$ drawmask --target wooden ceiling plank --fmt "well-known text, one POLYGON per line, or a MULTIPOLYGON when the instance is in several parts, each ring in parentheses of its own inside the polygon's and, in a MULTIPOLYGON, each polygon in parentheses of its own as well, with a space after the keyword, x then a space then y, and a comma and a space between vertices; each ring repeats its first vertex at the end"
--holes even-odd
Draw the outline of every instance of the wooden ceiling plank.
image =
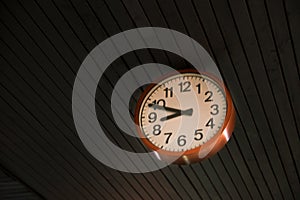
MULTIPOLYGON (((215 199, 213 200, 222 199, 222 197, 221 195, 209 176, 203 168, 203 167, 200 163, 196 163, 191 165, 191 168, 194 174, 195 175, 191 174, 192 176, 196 177, 196 180, 199 180, 204 190, 207 191, 210 200, 211 199, 215 199)), ((201 189, 199 189, 200 191, 201 193, 201 189)), ((190 179, 192 180, 191 177, 190 179)), ((203 195, 202 192, 201 194, 203 195)), ((205 197, 204 199, 206 199, 205 197)))
MULTIPOLYGON (((243 108, 251 108, 247 104, 246 95, 243 90, 236 90, 237 88, 232 86, 234 85, 236 86, 237 84, 241 86, 241 82, 239 78, 235 68, 232 69, 233 64, 232 59, 229 54, 228 48, 225 40, 224 35, 218 24, 219 22, 215 19, 213 11, 209 3, 199 2, 195 2, 195 4, 199 10, 199 14, 206 30, 208 37, 211 42, 212 48, 214 50, 216 61, 219 64, 221 72, 225 78, 225 82, 231 91, 234 99, 239 99, 238 103, 241 104, 240 105, 236 105, 237 111, 247 115, 251 115, 250 110, 246 110, 243 108), (241 101, 242 98, 246 103, 244 106, 240 106, 245 103, 241 101)), ((259 151, 259 149, 263 150, 264 146, 260 137, 260 140, 250 140, 255 147, 254 150, 255 156, 261 161, 257 164, 262 165, 259 167, 266 167, 270 169, 270 165, 267 157, 259 151), (264 162, 267 165, 263 165, 264 162)), ((250 126, 246 125, 251 129, 248 130, 253 130, 257 129, 255 122, 251 121, 250 126)), ((274 181, 274 174, 270 174, 269 178, 274 181)), ((252 132, 250 137, 254 136, 252 132)), ((249 117, 253 119, 253 117, 249 117)), ((268 172, 272 172, 272 170, 268 172)))
POLYGON ((42 195, 29 185, 19 178, 15 176, 7 169, 2 165, 4 164, 0 164, 0 198, 4 199, 11 196, 11 198, 22 198, 23 195, 29 199, 34 199, 36 200, 45 198, 42 195))
MULTIPOLYGON (((47 149, 48 154, 47 158, 52 160, 50 162, 48 159, 48 165, 52 167, 56 172, 57 173, 61 175, 61 177, 64 177, 66 181, 71 181, 68 183, 73 184, 79 184, 76 187, 79 185, 79 191, 84 194, 85 193, 83 189, 84 188, 86 189, 84 185, 82 189, 81 187, 83 186, 79 183, 83 180, 80 177, 78 182, 78 177, 74 176, 72 176, 76 174, 73 169, 72 167, 68 168, 68 172, 65 167, 70 165, 67 161, 67 164, 64 159, 61 159, 62 157, 61 153, 59 153, 64 151, 57 152, 59 151, 54 151, 53 144, 51 148, 51 137, 49 141, 49 135, 45 134, 43 138, 47 141, 45 146, 43 147, 47 149), (55 165, 52 164, 56 162, 61 164, 55 165), (54 157, 50 156, 53 155, 58 155, 54 157), (51 159, 56 158, 55 161, 51 159)), ((40 119, 43 119, 39 116, 33 116, 33 112, 35 111, 29 111, 30 108, 26 106, 26 101, 25 103, 23 99, 23 105, 20 105, 20 102, 15 101, 16 97, 11 94, 10 95, 12 96, 7 96, 5 92, 3 91, 3 95, 5 95, 6 99, 10 99, 11 97, 15 98, 10 100, 10 105, 9 106, 16 112, 17 107, 18 109, 17 113, 25 118, 26 118, 26 123, 30 124, 33 126, 41 127, 41 129, 45 129, 48 131, 52 130, 45 127, 48 125, 44 124, 44 126, 38 119, 38 122, 36 121, 37 117, 40 119)), ((46 155, 42 156, 40 157, 46 159, 46 155)), ((33 130, 37 131, 37 128, 33 130)), ((91 196, 88 198, 92 198, 91 196)), ((62 147, 61 150, 63 149, 62 147)))
MULTIPOLYGON (((18 75, 18 74, 13 75, 14 72, 8 72, 12 70, 6 70, 6 73, 13 77, 14 82, 13 80, 11 83, 13 87, 18 88, 18 86, 13 84, 17 83, 23 86, 23 90, 25 85, 26 86, 28 84, 21 79, 17 79, 18 75)), ((71 138, 70 140, 73 141, 72 144, 75 141, 76 146, 81 145, 81 144, 78 139, 71 139, 75 136, 72 134, 67 138, 71 138)), ((66 133, 71 132, 69 131, 71 130, 67 129, 63 132, 66 133)), ((84 172, 89 172, 92 169, 87 170, 80 170, 84 172)), ((83 157, 85 159, 80 159, 82 160, 78 162, 80 163, 84 163, 81 161, 87 159, 83 157)), ((36 95, 35 99, 39 99, 41 97, 37 96, 36 95)), ((56 123, 60 124, 60 122, 59 121, 63 119, 58 119, 60 120, 56 123)), ((31 97, 35 96, 35 94, 32 94, 31 97)), ((71 121, 72 126, 73 124, 72 119, 71 121)), ((20 97, 23 99, 24 101, 24 97, 20 97)), ((56 117, 55 117, 51 119, 56 119, 56 117)), ((69 154, 72 155, 74 155, 74 153, 69 154)), ((79 158, 79 156, 76 156, 76 158, 79 158)), ((44 112, 44 111, 45 110, 41 111, 44 112)), ((51 112, 51 111, 52 110, 48 111, 51 112)), ((6 79, 1 79, 4 80, 6 79)), ((30 87, 29 90, 31 89, 30 87)), ((62 114, 61 112, 60 115, 62 114)), ((66 116, 69 117, 71 116, 66 116)), ((67 119, 66 117, 65 119, 67 119)), ((24 73, 23 74, 24 76, 24 73)), ((25 98, 26 100, 26 97, 25 98)))
MULTIPOLYGON (((283 4, 283 8, 285 15, 285 17, 288 28, 290 38, 296 65, 297 69, 298 76, 300 77, 300 36, 299 38, 300 33, 300 29, 298 25, 299 23, 300 17, 299 12, 300 14, 300 3, 299 1, 291 0, 282 0, 283 4)), ((298 120, 299 123, 299 115, 296 115, 298 120)))
POLYGON ((185 198, 196 199, 202 199, 202 198, 199 192, 195 186, 191 181, 186 174, 188 173, 191 174, 191 170, 185 171, 179 166, 177 165, 170 165, 168 168, 174 173, 172 174, 176 174, 176 178, 180 183, 188 196, 185 198))
POLYGON ((292 39, 288 29, 288 23, 285 18, 284 2, 280 1, 276 1, 271 3, 267 1, 268 15, 270 25, 273 34, 274 44, 276 46, 277 56, 280 62, 280 72, 281 72, 285 88, 287 92, 286 96, 287 98, 281 100, 285 102, 289 101, 289 105, 290 109, 284 109, 279 102, 278 104, 280 115, 282 118, 284 129, 287 136, 287 140, 289 144, 289 149, 293 157, 293 163, 296 168, 289 178, 292 183, 293 192, 298 195, 294 198, 300 198, 299 188, 300 188, 299 182, 300 178, 299 176, 300 162, 299 158, 300 156, 300 149, 298 148, 300 145, 300 121, 298 117, 300 110, 300 77, 297 71, 297 59, 293 51, 292 39), (297 177, 294 176, 296 173, 297 177))
MULTIPOLYGON (((291 148, 295 149, 295 153, 299 154, 299 144, 295 144, 295 140, 291 143, 289 143, 289 138, 293 138, 298 138, 297 133, 293 118, 290 114, 292 112, 290 103, 288 103, 288 96, 283 78, 280 72, 281 62, 275 42, 274 34, 272 31, 272 27, 270 27, 269 16, 265 2, 256 2, 249 4, 250 13, 252 14, 254 27, 257 33, 258 32, 257 37, 266 71, 272 90, 273 102, 275 103, 276 109, 267 108, 272 104, 265 104, 265 107, 270 110, 268 119, 272 125, 272 136, 274 135, 275 140, 278 147, 282 165, 285 167, 284 172, 288 179, 294 183, 298 183, 298 188, 299 188, 299 177, 295 176, 295 159, 291 148), (287 131, 284 124, 293 122, 294 126, 289 126, 287 131), (289 137, 285 134, 282 134, 289 130, 289 137), (274 109, 279 115, 274 114, 274 109), (287 115, 292 118, 287 119, 287 115), (259 19, 255 16, 260 15, 259 19), (275 122, 276 119, 279 122, 275 122)), ((287 191, 291 189, 295 191, 300 190, 291 187, 289 182, 281 186, 287 191)), ((290 192, 286 192, 287 196, 290 192)))
MULTIPOLYGON (((39 98, 38 96, 37 99, 39 98)), ((55 119, 54 117, 53 119, 55 119)), ((19 67, 19 69, 20 69, 20 68, 19 67)), ((24 73, 23 72, 23 74, 24 74, 24 73)), ((48 99, 49 99, 49 98, 48 97, 48 99)), ((58 123, 59 123, 59 122, 58 121, 58 123)), ((68 132, 68 131, 67 130, 67 132, 68 132)))
POLYGON ((221 199, 232 199, 232 197, 230 193, 224 185, 224 184, 219 176, 216 172, 215 170, 209 161, 210 160, 206 160, 198 164, 200 164, 202 168, 202 169, 204 172, 208 177, 210 181, 214 186, 214 188, 217 192, 219 195, 221 199))
MULTIPOLYGON (((262 113, 256 115, 255 119, 258 126, 262 133, 269 133, 269 138, 267 134, 262 134, 262 138, 265 143, 266 149, 271 149, 273 148, 276 153, 277 148, 276 143, 265 142, 268 141, 275 141, 270 132, 272 127, 268 126, 265 126, 266 122, 266 118, 264 114, 264 110, 258 106, 253 105, 260 105, 262 101, 260 95, 259 89, 263 87, 259 84, 265 82, 263 78, 259 79, 255 79, 255 74, 262 74, 257 72, 252 64, 250 59, 243 57, 246 53, 242 54, 240 53, 246 51, 240 46, 241 40, 238 40, 239 36, 233 31, 234 29, 233 23, 230 23, 230 21, 226 15, 222 15, 224 16, 220 16, 220 20, 225 20, 219 24, 225 25, 225 21, 228 23, 223 28, 225 36, 228 42, 228 47, 234 63, 234 66, 238 67, 238 72, 240 72, 240 76, 242 80, 247 80, 244 78, 249 77, 254 78, 254 81, 243 81, 244 86, 246 95, 249 96, 249 100, 250 108, 254 108, 253 109, 252 113, 262 113), (250 66, 249 70, 241 66, 246 66, 250 66), (249 83, 254 83, 254 86, 247 84, 249 83), (245 70, 239 70, 243 68, 245 70), (263 119, 259 119, 260 116, 263 119), (254 73, 253 71, 252 67, 254 69, 254 73), (256 94, 256 89, 258 94, 256 94)), ((286 179, 283 168, 278 157, 272 151, 268 153, 272 163, 272 167, 277 177, 278 175, 277 181, 279 185, 283 184, 281 180, 286 179)), ((227 10, 220 4, 218 4, 222 11, 227 10)), ((251 50, 245 49, 249 52, 251 50)), ((238 18, 241 20, 241 17, 238 18)), ((249 36, 249 29, 248 34, 249 36)), ((249 40, 246 41, 249 42, 249 40)))
MULTIPOLYGON (((262 197, 263 198, 261 199, 272 198, 271 190, 267 184, 266 177, 262 174, 264 173, 262 167, 258 164, 260 158, 257 158, 256 154, 250 153, 248 152, 255 152, 255 148, 254 150, 255 145, 251 145, 251 139, 255 138, 257 137, 252 137, 247 135, 247 125, 242 124, 241 121, 242 120, 239 114, 237 112, 237 118, 236 122, 234 135, 232 136, 236 142, 238 148, 242 154, 242 157, 245 161, 247 167, 252 177, 254 177, 254 182, 257 190, 258 190, 262 197)), ((279 187, 276 184, 275 187, 279 187)))
MULTIPOLYGON (((21 157, 20 157, 8 148, 7 148, 5 153, 1 153, 1 159, 0 159, 2 164, 5 164, 5 167, 9 167, 10 169, 14 169, 14 166, 17 165, 23 169, 22 173, 18 173, 17 171, 13 170, 14 174, 24 180, 31 180, 26 182, 30 182, 30 186, 34 187, 37 190, 44 196, 55 199, 65 199, 66 197, 67 196, 59 195, 59 191, 55 189, 53 189, 53 186, 49 185, 44 177, 31 168, 29 164, 25 163, 28 161, 23 161, 21 157), (17 160, 13 159, 12 157, 20 158, 17 160)), ((1 146, 6 148, 5 144, 1 146)))
MULTIPOLYGON (((147 16, 146 11, 143 7, 143 5, 137 0, 133 0, 131 1, 122 1, 123 6, 126 10, 130 18, 135 27, 154 27, 153 23, 152 25, 152 20, 147 16)), ((171 59, 170 60, 170 55, 168 54, 164 51, 163 52, 159 51, 154 51, 150 48, 149 53, 150 53, 152 58, 152 62, 165 64, 169 66, 174 66, 171 64, 175 62, 171 59)), ((142 60, 145 62, 149 62, 151 61, 142 60)))
MULTIPOLYGON (((139 12, 132 8, 126 8, 130 11, 131 9, 132 17, 136 21, 138 26, 142 26, 144 25, 154 27, 170 28, 168 22, 165 18, 163 14, 161 9, 156 1, 152 0, 153 1, 142 1, 138 0, 137 7, 138 10, 142 9, 143 10, 139 12), (140 19, 145 19, 143 20, 140 19)), ((173 54, 168 54, 167 52, 167 57, 168 61, 162 62, 178 69, 178 68, 182 68, 184 67, 186 63, 179 57, 173 54)), ((162 59, 160 57, 159 61, 164 59, 162 59)), ((158 53, 162 53, 158 51, 158 53)))
POLYGON ((258 188, 258 186, 256 182, 255 183, 255 178, 253 177, 253 173, 251 173, 252 170, 250 169, 244 156, 240 153, 241 149, 238 145, 234 136, 230 139, 229 145, 225 147, 234 164, 234 168, 233 166, 232 169, 233 171, 235 168, 242 178, 242 182, 246 185, 246 189, 248 193, 250 197, 251 195, 252 199, 262 199, 262 195, 258 188))
MULTIPOLYGON (((60 120, 61 120, 63 119, 58 119, 57 123, 56 121, 55 123, 57 124, 61 124, 60 120)), ((49 116, 49 113, 52 113, 53 111, 54 110, 50 110, 47 112, 49 116)), ((66 129, 68 130, 64 131, 66 133, 70 132, 70 130, 66 129)), ((56 117, 51 118, 54 120, 58 118, 56 117)), ((39 96, 37 96, 36 99, 37 101, 39 98, 39 96)), ((50 97, 46 98, 46 99, 50 100, 51 98, 52 97, 48 98, 50 97)), ((24 75, 27 73, 25 72, 26 73, 21 73, 24 75)), ((74 137, 74 136, 72 133, 71 135, 74 137)), ((77 142, 79 145, 78 141, 77 139, 77 142)), ((45 110, 41 111, 44 112, 44 111, 45 110)), ((33 66, 32 64, 31 66, 33 66)), ((18 69, 20 69, 19 67, 18 69)), ((33 110, 35 110, 34 108, 33 110)))
POLYGON ((33 167, 31 166, 32 164, 30 161, 24 160, 24 154, 23 157, 15 153, 15 150, 11 150, 12 147, 17 148, 19 147, 14 147, 14 145, 10 146, 7 146, 7 144, 11 144, 10 140, 7 139, 1 131, 1 162, 5 165, 4 166, 9 167, 12 171, 16 171, 15 174, 22 178, 23 180, 27 180, 28 184, 32 186, 38 190, 43 196, 53 197, 59 199, 64 199, 69 197, 64 195, 66 195, 67 194, 63 194, 52 182, 55 180, 47 180, 47 177, 43 176, 43 173, 38 171, 33 167), (22 167, 22 173, 17 171, 16 167, 22 167), (5 151, 2 148, 6 148, 5 151))
POLYGON ((201 176, 199 171, 194 169, 193 166, 195 165, 185 165, 180 167, 188 178, 191 182, 191 185, 197 189, 194 190, 197 190, 201 199, 219 199, 219 197, 218 196, 214 196, 214 192, 215 194, 216 192, 212 187, 210 182, 209 184, 207 180, 207 176, 206 179, 207 182, 203 181, 205 178, 203 177, 204 175, 201 176), (200 175, 201 179, 199 177, 200 175), (208 188, 210 189, 207 189, 208 188))
POLYGON ((238 170, 234 164, 235 164, 232 159, 229 155, 227 149, 228 148, 223 148, 217 155, 212 158, 212 160, 218 160, 214 162, 221 162, 221 163, 224 167, 225 173, 223 174, 228 174, 231 181, 234 185, 237 190, 238 193, 240 198, 245 199, 251 199, 251 196, 249 191, 245 184, 245 183, 240 174, 238 170))

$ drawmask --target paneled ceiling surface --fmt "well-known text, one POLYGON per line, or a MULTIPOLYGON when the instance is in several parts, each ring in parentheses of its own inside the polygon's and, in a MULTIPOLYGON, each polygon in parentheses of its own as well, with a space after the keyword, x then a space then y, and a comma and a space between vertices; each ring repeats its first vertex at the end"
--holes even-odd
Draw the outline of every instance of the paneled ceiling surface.
MULTIPOLYGON (((1 170, 0 199, 156 199, 300 199, 299 173, 300 169, 300 144, 299 140, 300 120, 300 27, 300 1, 294 0, 125 0, 34 0, 30 1, 12 0, 2 0, 0 4, 1 49, 0 100, 1 111, 0 120, 0 162, 1 170), (85 57, 97 45, 109 37, 125 30, 147 26, 171 28, 190 36, 202 45, 216 62, 226 84, 232 95, 237 114, 236 126, 232 137, 226 146, 217 154, 211 158, 200 163, 180 166, 172 165, 154 172, 134 174, 113 170, 95 159, 85 148, 78 137, 72 117, 72 90, 76 74, 85 57)), ((130 69, 143 63, 156 62, 162 63, 177 69, 187 68, 189 64, 183 58, 161 50, 146 49, 127 53, 112 63, 99 83, 96 96, 98 120, 111 140, 122 148, 134 152, 142 152, 146 149, 138 139, 130 137, 120 131, 112 119, 109 100, 114 86, 120 77, 130 69)), ((140 92, 133 96, 133 106, 140 92)))

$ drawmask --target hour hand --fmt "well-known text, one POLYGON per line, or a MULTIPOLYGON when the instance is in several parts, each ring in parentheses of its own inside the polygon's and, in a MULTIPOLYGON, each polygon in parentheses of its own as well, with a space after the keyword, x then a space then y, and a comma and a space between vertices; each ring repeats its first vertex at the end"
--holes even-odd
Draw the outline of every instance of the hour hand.
POLYGON ((169 115, 165 117, 163 117, 159 120, 161 121, 165 121, 173 118, 178 117, 182 115, 184 115, 191 116, 193 112, 193 109, 191 108, 189 109, 187 109, 183 111, 177 112, 175 114, 169 115))

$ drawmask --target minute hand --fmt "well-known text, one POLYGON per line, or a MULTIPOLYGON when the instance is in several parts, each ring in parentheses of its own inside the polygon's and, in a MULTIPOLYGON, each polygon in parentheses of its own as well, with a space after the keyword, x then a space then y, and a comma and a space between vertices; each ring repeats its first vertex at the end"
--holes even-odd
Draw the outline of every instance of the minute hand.
POLYGON ((171 107, 166 107, 151 103, 147 105, 150 107, 152 107, 156 109, 170 111, 170 112, 174 112, 178 113, 179 111, 179 113, 183 111, 182 110, 173 108, 171 107))

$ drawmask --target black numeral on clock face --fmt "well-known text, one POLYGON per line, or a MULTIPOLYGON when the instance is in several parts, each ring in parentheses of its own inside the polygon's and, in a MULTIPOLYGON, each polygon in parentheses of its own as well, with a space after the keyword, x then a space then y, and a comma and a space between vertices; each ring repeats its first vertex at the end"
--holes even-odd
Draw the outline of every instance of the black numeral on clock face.
POLYGON ((151 112, 148 116, 149 120, 149 123, 151 123, 155 122, 157 118, 157 114, 155 112, 151 112))
POLYGON ((186 82, 182 82, 178 84, 180 87, 180 92, 187 92, 191 91, 190 87, 191 85, 190 81, 184 81, 186 82))
POLYGON ((166 88, 164 89, 165 93, 165 97, 168 98, 169 97, 173 97, 173 87, 169 87, 171 88, 166 88))
MULTIPOLYGON (((158 99, 160 100, 155 100, 151 103, 165 107, 166 105, 166 103, 164 99, 158 99)), ((156 110, 155 106, 154 109, 155 110, 156 110)))
POLYGON ((203 132, 202 134, 203 129, 198 129, 196 131, 195 129, 194 137, 195 135, 194 139, 197 141, 200 141, 203 137, 203 132))
POLYGON ((213 96, 213 92, 211 91, 207 91, 205 92, 205 96, 207 96, 207 98, 205 100, 205 102, 209 102, 213 101, 212 96, 213 96))
POLYGON ((215 125, 213 121, 213 118, 210 118, 208 122, 206 123, 206 127, 210 127, 212 130, 215 125))
POLYGON ((201 92, 201 84, 200 83, 196 85, 198 93, 199 95, 201 92))
POLYGON ((161 127, 158 123, 157 125, 154 125, 153 128, 153 135, 157 136, 160 135, 161 131, 161 127))
POLYGON ((211 104, 211 109, 212 109, 210 113, 212 115, 217 115, 219 112, 219 106, 217 104, 213 104, 212 106, 211 104))
POLYGON ((184 146, 185 145, 187 141, 186 140, 186 135, 180 135, 177 140, 177 144, 180 146, 184 146))
POLYGON ((165 142, 167 145, 172 134, 171 132, 167 132, 169 133, 165 133, 163 134, 167 136, 167 137, 165 142))

